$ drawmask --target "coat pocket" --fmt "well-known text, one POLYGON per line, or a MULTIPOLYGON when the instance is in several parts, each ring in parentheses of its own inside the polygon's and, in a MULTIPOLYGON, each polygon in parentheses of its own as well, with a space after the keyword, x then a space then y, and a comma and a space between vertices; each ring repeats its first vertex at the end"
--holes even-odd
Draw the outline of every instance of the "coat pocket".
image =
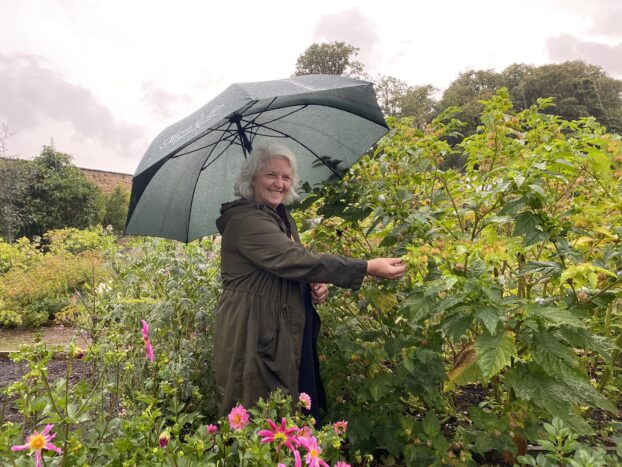
POLYGON ((263 309, 257 311, 256 321, 257 323, 257 351, 262 355, 271 359, 275 358, 280 346, 280 340, 287 337, 282 335, 288 332, 283 322, 283 314, 288 313, 288 305, 273 305, 262 307, 263 309))
POLYGON ((257 359, 258 370, 267 386, 272 390, 279 387, 293 393, 297 386, 297 375, 295 363, 295 354, 291 332, 287 324, 288 309, 287 305, 273 305, 262 310, 262 315, 258 320, 256 355, 257 359))

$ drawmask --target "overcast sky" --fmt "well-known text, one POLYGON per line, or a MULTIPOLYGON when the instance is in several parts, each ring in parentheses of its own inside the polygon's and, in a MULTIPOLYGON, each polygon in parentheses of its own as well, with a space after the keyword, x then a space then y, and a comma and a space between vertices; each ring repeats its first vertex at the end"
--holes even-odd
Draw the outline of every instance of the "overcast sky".
POLYGON ((232 83, 287 78, 293 74, 297 57, 313 42, 341 40, 360 48, 359 58, 369 75, 392 75, 412 85, 432 84, 442 90, 466 69, 494 69, 499 72, 512 63, 539 65, 577 59, 601 66, 612 76, 622 79, 622 2, 618 0, 452 0, 418 1, 317 0, 304 2, 272 0, 253 1, 181 0, 0 0, 0 124, 8 125, 9 135, 5 140, 5 155, 32 158, 53 138, 57 150, 71 154, 79 167, 133 173, 151 140, 167 126, 195 111, 232 83))

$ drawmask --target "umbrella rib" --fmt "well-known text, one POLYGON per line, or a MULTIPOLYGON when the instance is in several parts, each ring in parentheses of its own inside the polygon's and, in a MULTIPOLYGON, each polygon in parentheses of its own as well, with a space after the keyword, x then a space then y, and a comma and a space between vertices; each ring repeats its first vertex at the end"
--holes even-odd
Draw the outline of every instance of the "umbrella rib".
POLYGON ((205 170, 211 165, 219 159, 222 154, 228 150, 235 142, 230 140, 228 146, 224 148, 221 152, 210 161, 207 163, 209 159, 210 159, 212 153, 207 157, 203 166, 201 169, 201 171, 205 170), (206 166, 205 163, 206 163, 208 164, 206 166))
MULTIPOLYGON (((233 143, 234 139, 228 141, 229 145, 215 157, 213 159, 209 164, 205 165, 205 164, 211 157, 213 153, 219 142, 221 142, 226 139, 221 138, 214 143, 212 148, 206 158, 201 169, 197 173, 197 175, 194 183, 193 192, 191 198, 192 201, 188 213, 185 243, 188 243, 190 230, 190 224, 192 213, 192 209, 195 199, 194 195, 196 191, 201 173, 222 155, 233 143)), ((232 132, 224 131, 224 133, 229 133, 229 137, 235 133, 232 132)), ((230 122, 229 127, 232 125, 230 122)))
POLYGON ((274 136, 272 135, 261 134, 257 132, 256 128, 266 128, 271 129, 266 126, 267 125, 287 117, 307 107, 307 104, 300 105, 298 108, 291 111, 278 117, 263 123, 257 123, 257 119, 266 112, 269 108, 276 100, 275 97, 264 109, 260 111, 255 114, 247 114, 243 116, 254 115, 254 118, 246 120, 242 120, 245 124, 244 129, 250 136, 251 144, 256 136, 274 136))
MULTIPOLYGON (((222 141, 227 139, 227 137, 221 137, 216 141, 200 147, 183 153, 174 154, 171 158, 175 158, 190 154, 212 146, 218 145, 222 141)), ((216 128, 209 131, 212 132, 218 131, 226 134, 230 137, 235 137, 238 133, 229 129, 224 129, 216 128)), ((228 125, 231 126, 231 124, 228 125)), ((205 133, 208 134, 210 133, 205 133)))
MULTIPOLYGON (((300 105, 300 107, 285 114, 263 123, 256 124, 256 126, 266 126, 266 125, 282 119, 287 117, 295 113, 305 109, 309 105, 305 104, 304 105, 300 105)), ((265 109, 265 110, 258 113, 257 114, 252 120, 248 120, 249 123, 254 123, 267 109, 265 109)))

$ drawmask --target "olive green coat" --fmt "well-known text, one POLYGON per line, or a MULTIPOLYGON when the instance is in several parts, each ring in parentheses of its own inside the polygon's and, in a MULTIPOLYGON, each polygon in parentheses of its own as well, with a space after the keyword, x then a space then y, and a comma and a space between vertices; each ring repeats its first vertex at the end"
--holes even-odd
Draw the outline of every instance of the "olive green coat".
POLYGON ((238 200, 223 205, 217 226, 222 235, 221 254, 221 271, 223 282, 223 291, 217 308, 214 350, 216 383, 219 411, 222 416, 238 403, 251 406, 260 397, 266 398, 276 387, 297 398, 298 392, 298 376, 305 316, 301 284, 314 282, 331 284, 358 290, 366 273, 367 261, 350 259, 332 255, 311 253, 301 246, 294 221, 287 212, 292 238, 288 237, 286 224, 276 211, 254 201, 238 200))

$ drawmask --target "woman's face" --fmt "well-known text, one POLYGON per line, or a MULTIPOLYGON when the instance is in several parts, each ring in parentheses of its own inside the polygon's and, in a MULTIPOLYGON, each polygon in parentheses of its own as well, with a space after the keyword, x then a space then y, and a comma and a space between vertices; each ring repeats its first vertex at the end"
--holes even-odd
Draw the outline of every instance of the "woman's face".
POLYGON ((268 160, 258 174, 254 177, 252 187, 253 185, 255 200, 268 206, 274 209, 286 198, 290 191, 292 180, 292 171, 288 159, 283 157, 276 156, 268 160))

